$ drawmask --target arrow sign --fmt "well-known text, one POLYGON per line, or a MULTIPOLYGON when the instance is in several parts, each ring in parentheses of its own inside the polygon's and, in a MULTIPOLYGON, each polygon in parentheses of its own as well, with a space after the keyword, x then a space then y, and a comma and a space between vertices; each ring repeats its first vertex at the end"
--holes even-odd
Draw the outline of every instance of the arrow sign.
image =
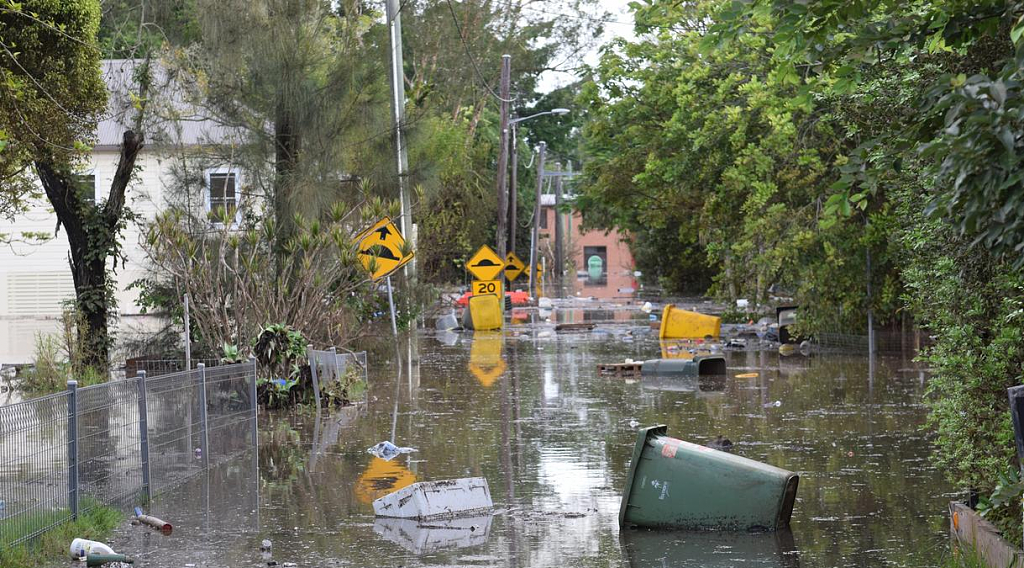
POLYGON ((410 261, 414 257, 414 252, 402 253, 405 246, 405 240, 388 216, 379 221, 356 235, 354 239, 357 245, 358 257, 366 270, 370 272, 372 279, 376 281, 389 275, 410 261))
POLYGON ((522 260, 513 252, 510 251, 506 257, 506 265, 504 269, 505 276, 511 282, 520 276, 524 271, 526 267, 522 260))

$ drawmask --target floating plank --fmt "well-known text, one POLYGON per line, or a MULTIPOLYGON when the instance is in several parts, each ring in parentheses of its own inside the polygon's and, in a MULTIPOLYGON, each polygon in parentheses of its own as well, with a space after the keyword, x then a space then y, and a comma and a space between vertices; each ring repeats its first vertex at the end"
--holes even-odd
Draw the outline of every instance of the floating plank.
POLYGON ((639 377, 642 372, 643 362, 634 362, 632 363, 601 364, 597 365, 598 374, 603 375, 611 375, 619 377, 639 377))
POLYGON ((591 322, 583 322, 579 323, 560 323, 555 326, 555 331, 590 330, 594 329, 595 324, 591 322))

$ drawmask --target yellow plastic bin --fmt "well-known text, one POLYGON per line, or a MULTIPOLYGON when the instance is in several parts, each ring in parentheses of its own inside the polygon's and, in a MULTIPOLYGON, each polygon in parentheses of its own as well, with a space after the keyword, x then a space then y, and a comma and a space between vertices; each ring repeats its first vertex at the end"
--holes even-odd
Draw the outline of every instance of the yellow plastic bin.
POLYGON ((472 330, 500 330, 503 326, 503 313, 499 297, 491 294, 469 296, 467 307, 463 313, 463 327, 472 330))
POLYGON ((672 304, 667 304, 663 311, 659 335, 659 339, 701 339, 709 336, 716 339, 720 337, 721 318, 681 309, 672 304))

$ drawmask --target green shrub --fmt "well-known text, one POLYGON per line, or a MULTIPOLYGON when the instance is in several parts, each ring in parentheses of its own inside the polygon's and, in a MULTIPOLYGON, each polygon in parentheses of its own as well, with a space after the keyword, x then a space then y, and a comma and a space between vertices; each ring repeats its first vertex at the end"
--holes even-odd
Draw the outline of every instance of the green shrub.
POLYGON ((92 367, 82 365, 77 368, 66 356, 65 347, 58 336, 50 334, 37 334, 35 338, 34 365, 22 373, 18 388, 27 394, 37 396, 58 392, 66 389, 68 379, 76 379, 80 388, 105 382, 106 375, 92 367))

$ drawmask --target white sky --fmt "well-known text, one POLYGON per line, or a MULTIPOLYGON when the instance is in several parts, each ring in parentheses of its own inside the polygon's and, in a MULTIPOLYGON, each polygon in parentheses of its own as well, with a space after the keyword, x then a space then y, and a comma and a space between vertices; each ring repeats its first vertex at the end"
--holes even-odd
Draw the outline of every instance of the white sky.
MULTIPOLYGON (((604 24, 604 32, 592 50, 583 55, 583 62, 590 64, 597 63, 599 55, 599 48, 615 37, 623 37, 630 38, 634 37, 632 24, 633 19, 628 7, 629 0, 600 0, 599 3, 602 10, 609 13, 607 18, 608 22, 604 24)), ((549 71, 541 75, 538 87, 541 92, 547 92, 574 81, 577 77, 572 73, 564 73, 549 71)), ((567 66, 572 67, 577 66, 579 62, 569 62, 567 66)), ((556 5, 557 1, 551 4, 556 5)))

